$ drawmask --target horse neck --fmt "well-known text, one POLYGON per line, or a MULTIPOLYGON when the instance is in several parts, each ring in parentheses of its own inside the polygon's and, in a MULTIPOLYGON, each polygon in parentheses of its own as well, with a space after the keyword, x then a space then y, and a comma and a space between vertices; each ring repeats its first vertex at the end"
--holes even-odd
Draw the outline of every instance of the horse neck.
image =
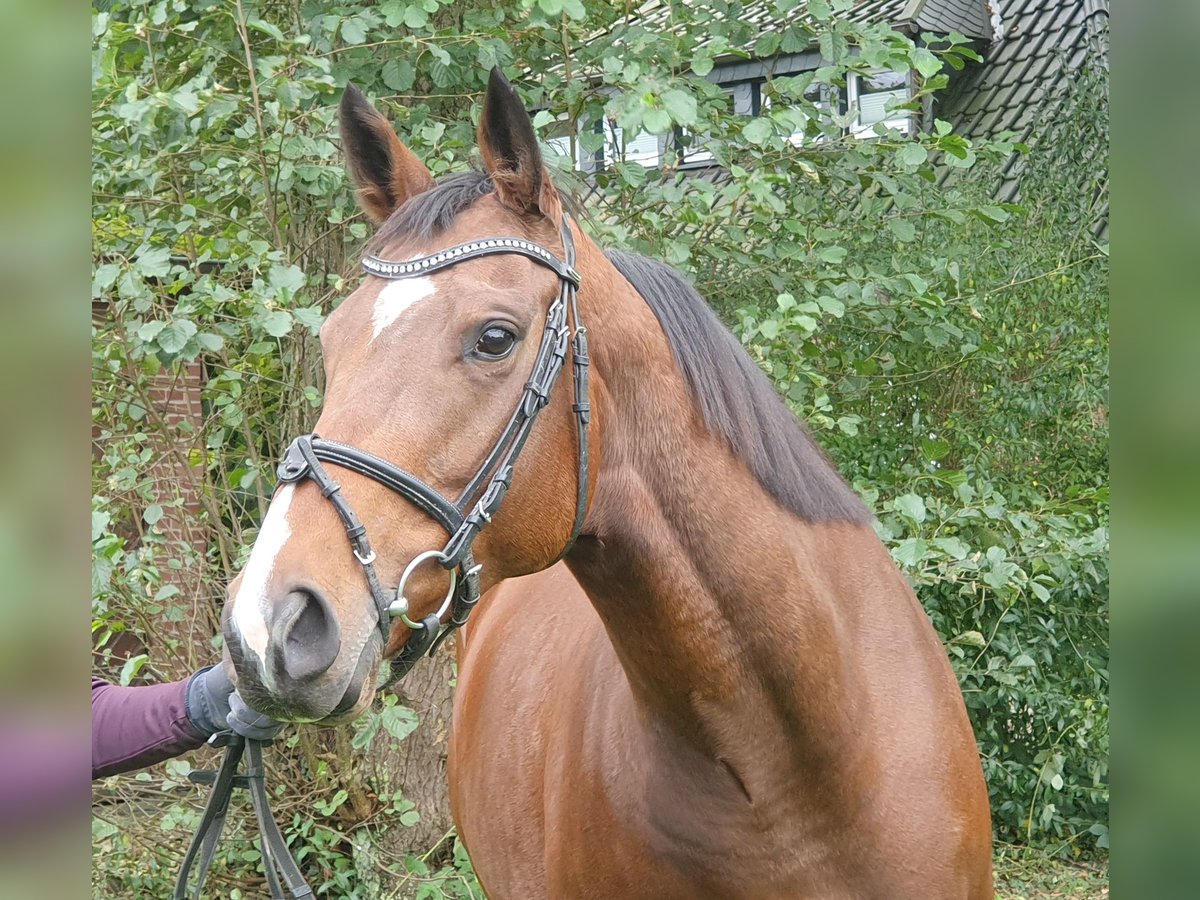
POLYGON ((758 743, 757 756, 803 747, 806 754, 844 752, 855 705, 854 665, 844 655, 845 612, 834 601, 835 568, 852 554, 879 544, 869 526, 839 522, 807 523, 777 504, 724 441, 706 430, 653 312, 610 265, 610 275, 585 296, 593 349, 600 466, 585 535, 566 559, 604 623, 629 684, 642 721, 713 759, 736 759, 749 738, 758 743), (770 740, 771 723, 777 724, 778 743, 770 740))

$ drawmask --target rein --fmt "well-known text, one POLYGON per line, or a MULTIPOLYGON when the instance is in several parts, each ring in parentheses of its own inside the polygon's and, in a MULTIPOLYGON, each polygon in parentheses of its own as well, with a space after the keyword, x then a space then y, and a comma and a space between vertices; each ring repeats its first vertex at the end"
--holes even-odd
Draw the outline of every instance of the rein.
MULTIPOLYGON (((380 689, 387 689, 407 674, 424 654, 432 654, 453 631, 465 625, 480 596, 480 570, 472 555, 472 544, 500 507, 512 483, 514 467, 539 413, 548 403, 571 348, 578 452, 576 511, 572 532, 558 558, 566 554, 580 533, 587 508, 589 463, 587 434, 590 417, 587 331, 580 319, 576 297, 581 278, 574 267, 576 252, 566 215, 561 226, 564 260, 543 246, 514 236, 474 240, 413 261, 397 262, 366 255, 361 264, 367 274, 391 280, 423 276, 472 259, 499 254, 518 254, 554 271, 560 280, 560 292, 547 311, 542 341, 520 400, 501 434, 460 496, 452 501, 412 473, 364 450, 312 434, 295 437, 277 468, 279 485, 312 479, 338 514, 375 601, 384 650, 388 643, 395 617, 413 632, 391 663, 390 675, 380 689), (450 536, 443 549, 421 552, 408 563, 393 594, 383 588, 374 565, 377 557, 361 521, 322 462, 367 476, 405 498, 439 523, 450 536), (450 587, 439 609, 418 622, 410 619, 405 587, 417 567, 434 560, 450 573, 450 587)), ((199 854, 198 878, 192 898, 198 900, 222 830, 233 789, 248 788, 258 823, 263 864, 274 900, 313 897, 270 811, 264 783, 262 743, 226 731, 210 737, 209 745, 226 748, 220 770, 190 772, 192 782, 213 784, 208 803, 177 880, 172 900, 187 900, 188 878, 199 854), (236 774, 244 752, 249 757, 245 774, 236 774)))
POLYGON ((199 855, 199 869, 192 899, 198 900, 224 826, 230 799, 235 788, 248 789, 258 824, 261 855, 272 898, 278 900, 310 898, 314 893, 303 877, 271 812, 265 786, 265 771, 262 760, 263 742, 244 738, 230 730, 213 734, 208 743, 215 747, 225 747, 225 754, 218 770, 194 770, 187 776, 193 783, 213 785, 200 823, 184 858, 171 900, 188 900, 187 886, 191 870, 199 855), (243 754, 249 756, 245 774, 237 774, 243 754))

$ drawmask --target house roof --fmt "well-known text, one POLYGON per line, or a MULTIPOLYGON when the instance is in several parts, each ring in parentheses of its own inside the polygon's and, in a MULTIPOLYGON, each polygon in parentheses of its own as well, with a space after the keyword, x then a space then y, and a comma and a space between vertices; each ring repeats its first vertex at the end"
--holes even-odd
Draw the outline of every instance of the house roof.
POLYGON ((985 0, 909 0, 901 14, 901 19, 915 24, 919 31, 946 34, 957 32, 965 36, 980 39, 993 37, 993 30, 990 23, 990 4, 985 0))
MULTIPOLYGON (((1064 76, 1080 71, 1086 65, 1107 67, 1107 36, 1108 0, 991 0, 998 4, 1001 36, 982 49, 983 64, 969 66, 937 104, 935 115, 953 122, 959 132, 973 139, 991 138, 1005 132, 1014 132, 1018 140, 1029 143, 1039 123, 1054 115, 1064 87, 1064 76)), ((997 196, 1006 201, 1017 198, 1021 160, 1015 155, 1004 168, 997 196)))

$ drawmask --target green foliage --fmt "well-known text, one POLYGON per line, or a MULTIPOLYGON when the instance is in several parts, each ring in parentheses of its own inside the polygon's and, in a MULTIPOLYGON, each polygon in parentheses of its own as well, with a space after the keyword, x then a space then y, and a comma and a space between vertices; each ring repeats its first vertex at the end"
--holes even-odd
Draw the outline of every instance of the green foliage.
MULTIPOLYGON (((373 96, 435 175, 467 166, 488 69, 501 64, 522 92, 542 135, 563 117, 573 126, 608 116, 630 139, 641 131, 669 136, 675 149, 649 170, 606 147, 608 163, 589 186, 565 158, 546 150, 566 189, 587 195, 585 225, 604 243, 645 252, 686 270, 879 515, 879 533, 915 585, 956 666, 984 757, 999 836, 1077 852, 1107 845, 1107 256, 1088 231, 1103 191, 1106 99, 1102 78, 1080 78, 1027 157, 1021 205, 996 203, 992 191, 998 165, 1021 148, 1008 141, 971 141, 940 120, 912 138, 878 124, 866 138, 851 136, 853 113, 827 114, 814 97, 846 95, 848 77, 882 68, 914 79, 917 109, 976 54, 958 37, 925 44, 879 26, 845 22, 846 2, 809 2, 804 23, 766 31, 738 16, 740 4, 672 5, 672 31, 648 29, 623 6, 587 0, 491 2, 282 3, 116 2, 93 12, 94 300, 103 311, 94 324, 93 630, 103 653, 134 637, 139 651, 113 660, 113 678, 180 677, 219 652, 218 603, 253 541, 285 442, 311 425, 323 391, 315 333, 354 282, 354 248, 369 234, 346 181, 335 132, 336 97, 349 80, 373 96), (734 116, 723 93, 705 78, 724 54, 793 52, 816 42, 828 63, 817 71, 767 81, 763 116, 734 116), (165 420, 151 393, 194 362, 202 367, 201 427, 165 420), (183 511, 154 465, 172 459, 200 491, 201 509, 183 511), (700 175, 680 151, 704 148, 718 166, 700 175), (206 541, 187 540, 167 526, 185 516, 206 541)), ((403 740, 416 724, 412 712, 385 700, 347 735, 292 738, 271 784, 308 784, 316 801, 287 808, 288 833, 324 896, 369 896, 381 873, 362 860, 385 831, 413 823, 413 807, 363 761, 374 740, 403 740)), ((96 853, 106 861, 98 895, 163 895, 196 816, 198 797, 169 766, 112 789, 188 798, 111 828, 107 811, 97 819, 96 853), (140 827, 156 834, 151 847, 127 837, 140 827)), ((422 896, 480 896, 463 855, 382 864, 422 896)), ((226 874, 256 885, 250 835, 220 858, 226 874)), ((606 135, 586 128, 570 140, 591 154, 602 149, 606 135)))

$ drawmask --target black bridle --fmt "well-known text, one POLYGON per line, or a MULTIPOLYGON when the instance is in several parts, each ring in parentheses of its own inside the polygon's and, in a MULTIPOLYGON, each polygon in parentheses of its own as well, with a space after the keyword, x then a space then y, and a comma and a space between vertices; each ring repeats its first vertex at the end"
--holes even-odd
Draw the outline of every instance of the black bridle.
POLYGON ((517 237, 498 237, 467 242, 416 260, 398 263, 367 255, 361 263, 368 274, 391 280, 419 277, 474 259, 498 254, 521 255, 553 271, 560 279, 560 292, 547 311, 541 344, 523 394, 500 436, 457 500, 452 501, 410 472, 361 449, 312 434, 294 439, 277 470, 280 483, 295 483, 306 478, 313 480, 338 513, 377 606, 379 628, 386 648, 395 617, 414 632, 394 660, 386 688, 405 675, 422 655, 433 652, 452 631, 463 626, 480 598, 480 565, 473 561, 472 544, 499 509, 511 485, 514 467, 540 411, 547 405, 570 348, 574 371, 574 403, 578 440, 578 482, 574 525, 560 557, 571 547, 580 532, 587 507, 589 402, 587 332, 579 317, 577 295, 580 279, 574 268, 575 248, 568 221, 564 216, 561 232, 565 258, 562 262, 546 247, 517 237), (329 463, 373 479, 414 504, 441 525, 451 537, 441 550, 426 551, 409 562, 394 593, 384 591, 375 569, 375 556, 364 526, 321 463, 329 463), (451 574, 451 584, 441 608, 418 622, 411 619, 404 587, 417 567, 433 559, 451 574))
MULTIPOLYGON (((424 653, 432 654, 451 632, 463 626, 480 598, 480 565, 473 560, 472 544, 499 509, 511 485, 514 466, 528 438, 538 413, 547 405, 570 348, 574 375, 574 403, 578 442, 578 476, 575 517, 572 531, 559 557, 565 555, 579 535, 587 509, 589 468, 587 435, 590 418, 587 333, 579 316, 577 297, 580 277, 575 268, 575 246, 566 216, 561 226, 564 260, 543 246, 520 238, 502 237, 471 241, 416 260, 399 262, 368 256, 361 261, 367 274, 391 280, 423 276, 472 259, 499 254, 520 254, 553 271, 560 279, 560 292, 547 311, 542 341, 518 405, 492 448, 458 499, 452 501, 411 473, 359 448, 309 434, 294 439, 278 468, 279 484, 292 484, 310 478, 333 505, 365 575, 377 609, 384 650, 389 642, 394 617, 414 631, 392 662, 385 689, 406 675, 424 653), (444 548, 419 554, 407 564, 393 595, 383 589, 374 565, 376 558, 363 524, 322 464, 327 463, 367 476, 407 499, 440 524, 450 536, 444 548), (417 622, 409 618, 405 586, 417 566, 434 559, 451 574, 451 586, 440 609, 417 622)), ((209 743, 227 748, 218 772, 194 771, 188 776, 197 783, 213 783, 209 800, 176 884, 173 900, 186 900, 189 872, 199 855, 200 866, 193 896, 198 899, 219 838, 233 788, 249 789, 259 826, 261 852, 272 898, 304 898, 312 896, 270 811, 264 785, 261 749, 264 743, 221 731, 209 743), (246 774, 236 774, 244 750, 249 752, 246 774)))

